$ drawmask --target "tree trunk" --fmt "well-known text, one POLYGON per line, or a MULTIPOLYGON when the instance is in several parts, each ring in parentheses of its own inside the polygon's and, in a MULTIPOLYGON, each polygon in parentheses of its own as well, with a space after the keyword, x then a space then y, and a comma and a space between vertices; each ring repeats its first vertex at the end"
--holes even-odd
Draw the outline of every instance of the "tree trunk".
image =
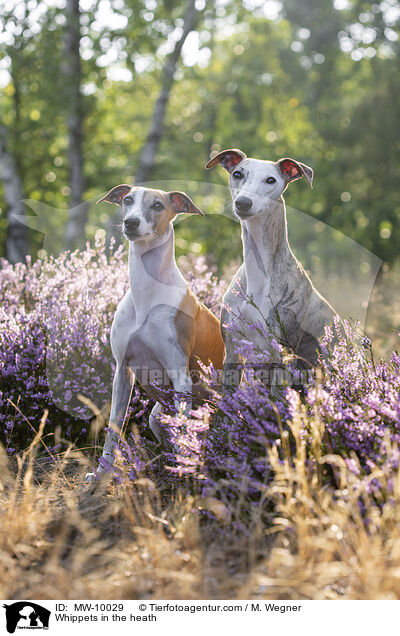
MULTIPOLYGON (((195 0, 189 0, 185 13, 181 36, 175 45, 174 49, 168 58, 162 71, 162 83, 160 92, 154 106, 153 113, 148 134, 140 153, 139 162, 136 172, 135 181, 136 184, 143 183, 148 180, 152 173, 154 168, 158 148, 162 135, 166 111, 177 65, 184 44, 190 32, 195 28, 199 15, 195 7, 195 0)), ((118 212, 110 218, 108 224, 108 236, 113 236, 117 247, 121 242, 121 234, 115 229, 120 223, 120 212, 118 212)))
POLYGON ((69 217, 66 228, 65 239, 66 248, 73 248, 84 243, 85 229, 88 217, 88 204, 82 201, 85 189, 84 162, 82 147, 83 139, 83 102, 81 92, 81 64, 79 48, 80 44, 80 13, 79 0, 67 0, 65 9, 67 20, 64 41, 64 51, 65 59, 62 70, 65 80, 66 93, 69 105, 68 126, 69 147, 68 147, 70 199, 69 208, 69 217))
POLYGON ((0 123, 0 171, 1 177, 4 187, 4 196, 7 208, 7 229, 5 250, 7 259, 14 264, 18 262, 23 261, 28 253, 29 244, 28 239, 28 228, 15 218, 25 213, 24 206, 22 201, 24 197, 23 193, 22 182, 16 162, 8 147, 7 131, 4 125, 0 123))
POLYGON ((177 65, 182 49, 187 37, 196 25, 198 17, 198 13, 195 7, 195 0, 189 0, 184 17, 184 22, 180 39, 176 43, 174 49, 168 58, 162 73, 162 86, 158 97, 155 104, 150 126, 146 141, 140 153, 139 164, 136 172, 135 183, 142 183, 149 179, 153 170, 156 159, 156 155, 162 134, 163 126, 169 97, 173 83, 177 65))

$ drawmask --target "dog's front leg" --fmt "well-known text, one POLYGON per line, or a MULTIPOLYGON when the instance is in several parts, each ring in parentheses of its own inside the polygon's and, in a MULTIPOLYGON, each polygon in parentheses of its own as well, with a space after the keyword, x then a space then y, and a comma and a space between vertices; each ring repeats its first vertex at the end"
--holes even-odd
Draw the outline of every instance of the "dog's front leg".
MULTIPOLYGON (((178 415, 182 415, 190 417, 190 412, 192 409, 192 393, 193 385, 192 380, 186 368, 179 368, 176 375, 172 379, 171 377, 173 388, 175 393, 174 402, 175 410, 178 415)), ((171 449, 176 453, 180 452, 180 445, 172 440, 169 443, 171 449)), ((182 428, 185 430, 185 426, 182 428)))
MULTIPOLYGON (((118 440, 119 434, 125 419, 131 396, 135 378, 133 373, 125 361, 117 365, 114 377, 112 395, 112 399, 109 426, 110 429, 107 434, 102 455, 107 464, 112 466, 115 458, 114 453, 118 440)), ((92 481, 95 477, 100 475, 105 472, 105 468, 100 464, 96 472, 86 474, 86 481, 92 481)))
POLYGON ((220 318, 222 336, 224 341, 225 353, 222 372, 222 387, 226 390, 230 388, 233 389, 241 384, 242 372, 240 366, 241 360, 240 356, 237 352, 237 346, 233 341, 232 334, 229 327, 234 320, 231 314, 231 310, 227 309, 227 305, 231 306, 236 302, 236 297, 232 296, 231 289, 235 287, 238 273, 233 280, 223 300, 224 304, 221 311, 221 320, 220 318))
POLYGON ((150 414, 149 421, 149 426, 157 440, 160 444, 163 443, 163 431, 160 425, 159 417, 162 413, 162 403, 156 402, 150 414))
POLYGON ((225 390, 228 389, 233 389, 240 384, 242 376, 241 363, 241 359, 229 335, 226 335, 225 342, 225 355, 222 374, 222 384, 225 390))

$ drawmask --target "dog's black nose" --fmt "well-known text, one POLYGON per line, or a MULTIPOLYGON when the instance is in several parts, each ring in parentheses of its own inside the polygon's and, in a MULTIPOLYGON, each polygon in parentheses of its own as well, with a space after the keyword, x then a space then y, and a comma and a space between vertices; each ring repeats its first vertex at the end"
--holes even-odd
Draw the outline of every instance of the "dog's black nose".
POLYGON ((252 206, 252 201, 249 197, 241 196, 243 197, 238 197, 235 201, 235 205, 236 209, 240 212, 245 212, 249 211, 252 206))
POLYGON ((139 227, 140 223, 140 219, 137 217, 131 217, 131 218, 124 220, 124 227, 127 232, 131 232, 136 230, 139 227))

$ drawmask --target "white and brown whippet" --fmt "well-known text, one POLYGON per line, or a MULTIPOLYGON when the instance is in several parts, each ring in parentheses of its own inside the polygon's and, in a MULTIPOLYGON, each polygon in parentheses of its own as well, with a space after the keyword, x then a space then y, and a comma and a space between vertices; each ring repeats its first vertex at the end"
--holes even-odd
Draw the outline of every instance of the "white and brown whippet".
POLYGON ((242 316, 247 339, 264 350, 266 346, 265 336, 245 325, 260 322, 260 311, 272 336, 292 349, 305 366, 316 365, 318 357, 318 338, 323 335, 325 326, 332 322, 335 311, 313 286, 310 279, 291 250, 288 240, 285 203, 282 195, 289 183, 304 176, 308 184, 312 188, 313 170, 308 166, 287 157, 274 162, 249 158, 239 149, 228 149, 217 154, 206 164, 206 168, 212 168, 219 163, 230 175, 229 184, 233 202, 233 210, 241 223, 244 261, 234 277, 223 299, 224 307, 221 314, 221 325, 226 351, 224 363, 224 384, 236 383, 233 378, 238 377, 237 368, 243 361, 235 350, 231 331, 223 327, 237 321, 236 315, 242 316), (241 293, 237 293, 240 286, 241 293))
MULTIPOLYGON (((222 369, 224 347, 218 320, 191 292, 175 261, 173 220, 177 214, 203 214, 185 193, 179 192, 170 192, 122 184, 113 188, 101 200, 122 206, 123 224, 123 233, 129 241, 129 289, 118 306, 111 329, 111 346, 116 365, 112 394, 110 429, 107 435, 102 456, 108 464, 112 464, 119 431, 125 419, 135 378, 156 403, 150 415, 150 426, 157 439, 161 442, 163 437, 158 420, 167 391, 174 392, 174 407, 188 413, 192 407, 192 399, 201 394, 201 383, 193 379, 193 373, 200 370, 198 360, 207 365, 211 361, 217 369, 222 369)), ((92 481, 96 474, 90 472, 86 477, 87 481, 92 481)), ((100 464, 97 475, 105 471, 100 464)))

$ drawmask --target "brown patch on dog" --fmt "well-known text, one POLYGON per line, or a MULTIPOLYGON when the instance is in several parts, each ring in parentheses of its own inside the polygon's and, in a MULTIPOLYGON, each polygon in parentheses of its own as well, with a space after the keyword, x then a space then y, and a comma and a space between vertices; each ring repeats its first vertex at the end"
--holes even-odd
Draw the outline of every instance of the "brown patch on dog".
POLYGON ((164 234, 167 230, 169 223, 173 220, 175 213, 168 198, 164 192, 160 190, 150 189, 146 189, 142 201, 143 216, 148 223, 151 224, 153 232, 159 235, 164 234), (154 209, 153 206, 156 201, 160 201, 163 205, 165 209, 159 210, 154 209))
POLYGON ((224 356, 224 345, 220 331, 220 325, 218 320, 214 314, 200 302, 196 298, 192 292, 188 289, 178 309, 175 319, 175 323, 179 345, 187 356, 189 360, 189 370, 194 371, 199 370, 199 360, 204 364, 209 364, 211 361, 216 369, 222 369, 224 356))
POLYGON ((169 224, 177 215, 182 213, 204 215, 201 211, 185 193, 177 191, 167 193, 161 190, 151 189, 146 189, 142 202, 142 206, 144 211, 144 217, 148 223, 151 223, 154 232, 160 235, 165 233, 169 224), (156 211, 152 206, 158 199, 164 206, 164 210, 156 211))

